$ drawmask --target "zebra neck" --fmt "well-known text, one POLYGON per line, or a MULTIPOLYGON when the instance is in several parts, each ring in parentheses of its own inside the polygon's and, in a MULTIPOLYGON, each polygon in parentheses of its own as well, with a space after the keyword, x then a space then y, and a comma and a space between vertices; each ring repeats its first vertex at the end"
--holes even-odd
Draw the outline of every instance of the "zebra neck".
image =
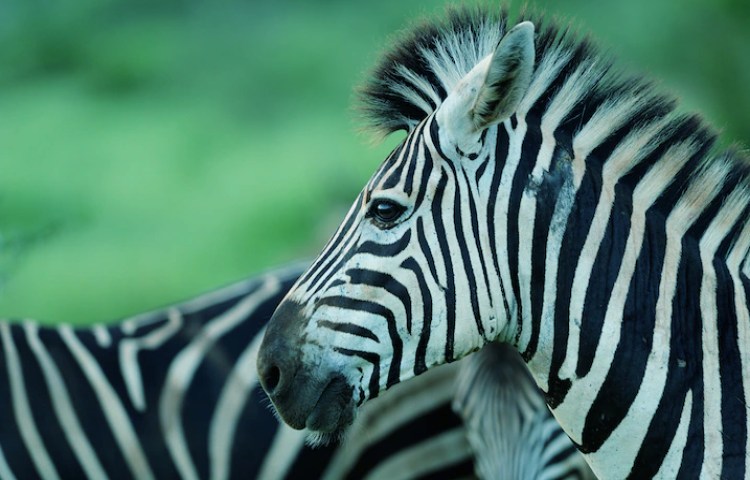
POLYGON ((684 132, 685 120, 670 118, 604 143, 589 141, 590 148, 582 148, 581 132, 572 138, 529 117, 499 128, 496 152, 508 161, 498 167, 510 187, 495 212, 498 250, 507 252, 507 272, 501 272, 517 310, 510 317, 516 333, 514 341, 560 423, 598 471, 625 477, 677 476, 698 470, 710 477, 745 471, 750 423, 749 388, 738 378, 750 368, 750 358, 740 346, 750 344, 748 297, 750 291, 746 260, 750 246, 749 198, 741 176, 731 176, 732 154, 706 161, 707 144, 684 132), (722 442, 722 438, 743 438, 743 442, 722 442))

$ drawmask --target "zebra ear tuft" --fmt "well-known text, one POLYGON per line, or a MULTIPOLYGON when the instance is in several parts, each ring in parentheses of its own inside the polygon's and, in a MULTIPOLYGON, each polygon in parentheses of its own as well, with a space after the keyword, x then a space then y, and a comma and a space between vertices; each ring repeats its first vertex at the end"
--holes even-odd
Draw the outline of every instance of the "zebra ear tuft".
POLYGON ((509 118, 517 109, 530 84, 535 61, 534 26, 531 22, 525 21, 512 28, 500 41, 494 51, 473 68, 456 86, 446 99, 438 112, 439 120, 450 131, 456 141, 460 143, 467 138, 509 118))
POLYGON ((499 43, 494 52, 489 63, 484 80, 478 92, 470 113, 472 122, 479 131, 507 119, 514 113, 527 90, 532 77, 534 62, 534 25, 530 22, 526 21, 517 25, 507 33, 499 43))

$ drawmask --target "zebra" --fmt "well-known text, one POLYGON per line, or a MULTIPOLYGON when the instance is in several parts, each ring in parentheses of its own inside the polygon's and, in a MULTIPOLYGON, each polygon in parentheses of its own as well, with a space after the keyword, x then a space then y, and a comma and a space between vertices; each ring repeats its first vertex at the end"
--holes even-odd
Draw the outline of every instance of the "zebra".
MULTIPOLYGON (((457 378, 479 378, 486 364, 471 361, 442 366, 421 377, 397 386, 390 394, 370 402, 347 433, 345 443, 314 448, 305 443, 306 435, 278 422, 264 403, 265 397, 257 387, 256 356, 266 323, 277 304, 307 266, 301 263, 267 272, 167 308, 128 318, 116 323, 77 329, 65 324, 47 328, 29 320, 18 323, 0 322, 0 468, 0 479, 33 478, 172 478, 195 479, 255 478, 265 480, 292 478, 352 479, 473 478, 485 453, 468 439, 466 424, 475 413, 491 406, 475 405, 471 393, 458 395, 457 378)), ((572 446, 559 428, 552 435, 565 437, 566 443, 547 444, 546 433, 526 439, 518 450, 498 455, 510 463, 551 457, 572 446)), ((574 467, 553 478, 587 478, 590 473, 579 455, 568 455, 574 467)), ((536 400, 531 412, 548 416, 537 391, 536 396, 524 394, 524 404, 506 403, 507 411, 520 411, 536 400)), ((509 394, 523 386, 524 369, 511 367, 507 377, 520 380, 495 387, 509 394)), ((516 434, 512 429, 492 433, 494 444, 501 445, 516 434)))
POLYGON ((406 136, 372 176, 325 248, 280 304, 269 324, 258 358, 259 379, 283 419, 294 428, 308 427, 332 436, 352 420, 361 404, 397 383, 466 356, 490 342, 508 343, 520 352, 554 416, 600 478, 647 478, 656 477, 747 478, 750 447, 750 260, 748 158, 736 148, 714 149, 717 136, 698 116, 678 112, 676 102, 639 76, 630 74, 568 28, 527 15, 515 22, 500 8, 462 8, 410 30, 385 55, 361 91, 364 114, 379 135, 405 130, 406 136))

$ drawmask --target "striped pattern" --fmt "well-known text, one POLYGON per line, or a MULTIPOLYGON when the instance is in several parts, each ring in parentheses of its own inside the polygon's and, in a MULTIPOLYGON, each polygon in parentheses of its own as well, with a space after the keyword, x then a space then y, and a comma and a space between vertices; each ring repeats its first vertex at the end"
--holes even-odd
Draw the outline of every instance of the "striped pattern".
POLYGON ((580 448, 598 476, 606 478, 680 477, 699 473, 705 478, 744 478, 750 475, 750 359, 748 295, 750 291, 750 189, 747 158, 735 150, 713 151, 715 135, 698 117, 676 113, 674 101, 655 90, 648 82, 623 72, 586 42, 561 28, 535 21, 536 35, 523 37, 533 44, 534 58, 503 50, 509 21, 505 14, 480 10, 451 11, 446 20, 429 22, 407 33, 385 57, 363 90, 364 110, 377 133, 406 130, 407 136, 372 177, 321 254, 285 299, 300 306, 301 337, 288 339, 310 363, 343 371, 354 395, 352 410, 389 387, 439 364, 456 360, 495 340, 511 343, 520 351, 560 424, 580 448), (498 96, 524 88, 511 113, 472 130, 470 119, 485 88, 495 89, 498 96), (404 213, 393 223, 377 221, 374 207, 383 202, 398 205, 404 213), (496 58, 506 55, 505 78, 485 84, 496 58), (515 74, 533 61, 531 81, 522 84, 515 74))
POLYGON ((537 387, 526 369, 520 356, 508 345, 493 343, 463 360, 453 407, 466 424, 468 438, 476 457, 476 468, 481 478, 512 479, 595 479, 593 473, 546 407, 537 387))
POLYGON ((374 403, 364 410, 354 429, 367 429, 368 435, 355 435, 343 447, 329 446, 314 450, 304 445, 305 435, 278 423, 266 407, 262 392, 257 387, 255 360, 267 319, 303 268, 296 266, 265 274, 167 309, 130 318, 114 325, 75 329, 69 326, 41 327, 30 320, 15 324, 0 321, 0 386, 0 471, 2 480, 33 478, 161 478, 253 478, 266 479, 299 478, 474 478, 473 457, 460 419, 451 410, 457 365, 435 371, 433 376, 400 385, 393 397, 410 397, 410 404, 374 403))

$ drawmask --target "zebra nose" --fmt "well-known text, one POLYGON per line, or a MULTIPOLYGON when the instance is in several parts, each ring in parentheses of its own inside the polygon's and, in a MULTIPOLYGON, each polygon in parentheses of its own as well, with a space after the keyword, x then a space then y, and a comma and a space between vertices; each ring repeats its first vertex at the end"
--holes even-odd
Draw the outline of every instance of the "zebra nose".
POLYGON ((260 384, 269 396, 275 402, 282 396, 290 383, 290 379, 293 378, 297 369, 296 366, 295 356, 284 340, 269 336, 267 332, 258 355, 257 366, 260 384))
POLYGON ((264 382, 263 380, 264 387, 269 394, 273 394, 279 384, 281 376, 281 371, 276 365, 271 365, 266 371, 264 377, 264 382))
POLYGON ((279 399, 289 387, 300 365, 299 343, 303 325, 303 319, 301 315, 301 306, 295 302, 284 301, 279 306, 269 322, 258 354, 257 365, 259 380, 263 388, 272 400, 279 399))

